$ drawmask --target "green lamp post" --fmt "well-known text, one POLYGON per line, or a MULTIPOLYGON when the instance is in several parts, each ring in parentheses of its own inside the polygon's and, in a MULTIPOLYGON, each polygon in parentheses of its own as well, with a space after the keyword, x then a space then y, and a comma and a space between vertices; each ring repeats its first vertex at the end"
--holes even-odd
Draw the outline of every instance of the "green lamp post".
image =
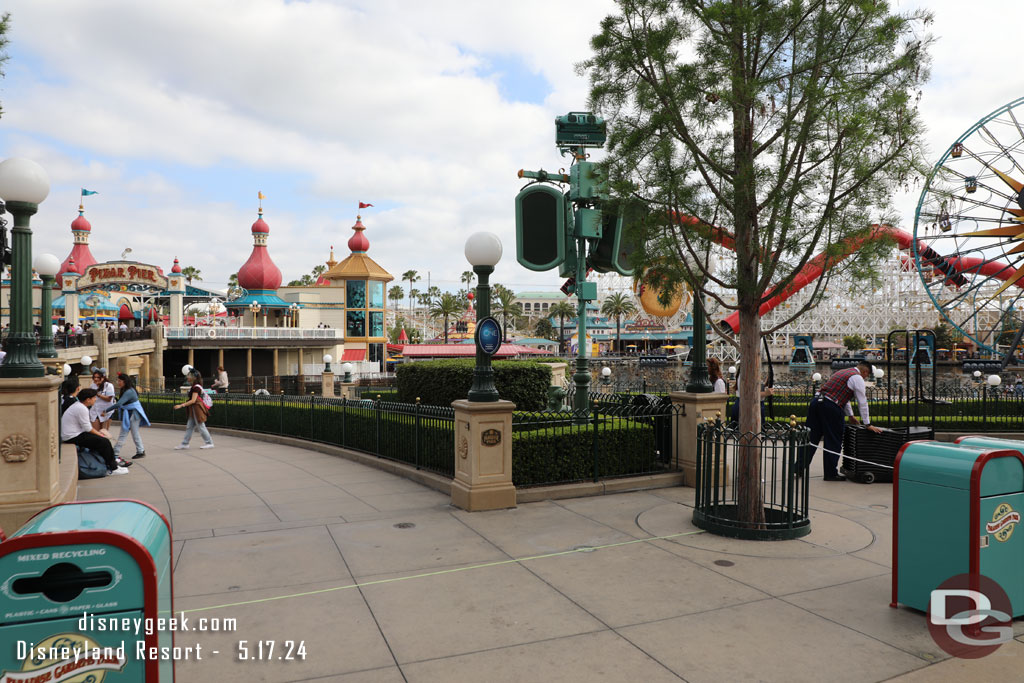
MULTIPOLYGON (((490 292, 489 277, 502 255, 502 245, 500 239, 491 232, 476 232, 467 239, 464 251, 466 258, 472 266, 478 282, 475 299, 476 307, 476 318, 479 323, 490 316, 490 292)), ((476 353, 476 365, 474 371, 472 385, 468 393, 468 400, 474 402, 493 402, 499 400, 499 394, 494 384, 493 371, 491 364, 491 357, 477 342, 476 353)))
POLYGON ((56 276, 61 264, 55 255, 44 253, 37 256, 34 261, 34 267, 42 279, 42 286, 40 312, 40 337, 38 351, 38 358, 56 358, 57 354, 54 344, 52 316, 52 294, 56 276))
POLYGON ((0 377, 7 378, 43 377, 45 373, 44 368, 38 357, 36 341, 32 326, 32 270, 31 266, 32 234, 30 227, 30 218, 38 211, 38 206, 48 195, 50 186, 48 177, 44 169, 32 160, 17 158, 11 158, 0 163, 0 194, 13 218, 11 258, 11 277, 10 306, 11 324, 8 339, 8 354, 0 368, 0 377))
MULTIPOLYGON (((701 287, 695 287, 693 296, 692 327, 692 362, 689 380, 686 386, 686 391, 693 393, 712 393, 713 387, 708 372, 706 346, 707 327, 701 287)), ((717 259, 712 253, 705 257, 705 267, 708 272, 713 272, 717 267, 717 259)))

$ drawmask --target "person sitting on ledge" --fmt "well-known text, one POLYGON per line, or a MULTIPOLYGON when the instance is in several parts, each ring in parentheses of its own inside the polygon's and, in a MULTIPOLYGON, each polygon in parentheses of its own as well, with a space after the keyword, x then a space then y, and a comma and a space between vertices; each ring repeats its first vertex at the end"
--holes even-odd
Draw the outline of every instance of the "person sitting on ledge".
POLYGON ((79 391, 78 402, 69 406, 61 419, 61 437, 63 442, 89 449, 100 455, 104 461, 110 474, 126 474, 130 471, 126 468, 118 466, 108 434, 94 428, 89 417, 89 409, 95 404, 97 395, 96 390, 90 388, 79 391))

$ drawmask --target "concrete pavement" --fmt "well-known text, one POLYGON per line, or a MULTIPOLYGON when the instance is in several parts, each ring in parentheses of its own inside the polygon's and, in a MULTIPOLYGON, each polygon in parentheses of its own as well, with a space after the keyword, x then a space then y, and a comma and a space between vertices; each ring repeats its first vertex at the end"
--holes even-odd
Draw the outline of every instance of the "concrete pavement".
POLYGON ((468 513, 449 507, 449 497, 404 479, 337 456, 215 433, 215 449, 173 451, 182 429, 144 429, 147 453, 125 476, 80 482, 79 499, 125 497, 145 500, 166 513, 173 527, 175 607, 192 618, 235 618, 237 631, 177 634, 177 645, 203 645, 203 660, 178 662, 178 681, 671 681, 868 681, 1017 680, 1024 660, 1023 624, 1016 622, 1018 639, 981 661, 952 660, 930 639, 922 613, 889 607, 891 539, 891 485, 812 481, 813 532, 802 540, 770 543, 736 541, 701 533, 690 523, 693 489, 673 488, 521 505, 515 510, 468 513), (260 642, 275 641, 270 661, 238 659, 241 641, 252 658, 260 642), (282 661, 287 641, 304 643, 305 660, 282 661))

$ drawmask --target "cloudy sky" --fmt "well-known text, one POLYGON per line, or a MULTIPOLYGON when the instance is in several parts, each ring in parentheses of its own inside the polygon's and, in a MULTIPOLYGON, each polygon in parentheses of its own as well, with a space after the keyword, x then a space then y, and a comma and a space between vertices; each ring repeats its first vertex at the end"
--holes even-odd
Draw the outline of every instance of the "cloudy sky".
MULTIPOLYGON (((610 0, 493 2, 378 0, 288 2, 277 0, 8 0, 2 7, 13 16, 6 76, 0 83, 0 157, 23 156, 37 160, 50 172, 52 192, 33 221, 36 252, 49 251, 63 259, 71 249, 69 223, 76 215, 81 187, 100 192, 86 199, 86 214, 93 226, 92 251, 100 261, 115 258, 128 246, 136 259, 169 267, 174 257, 201 270, 205 285, 220 289, 248 256, 259 191, 265 193, 264 215, 271 228, 270 249, 287 282, 325 260, 331 244, 343 255, 360 200, 375 206, 362 212, 374 259, 397 276, 413 268, 443 288, 457 289, 460 273, 468 268, 461 251, 467 235, 479 229, 498 233, 506 249, 495 279, 519 289, 558 289, 557 274, 526 271, 515 263, 513 198, 522 184, 515 174, 520 167, 556 169, 564 165, 553 145, 553 116, 585 107, 587 87, 573 66, 589 54, 588 40, 614 6, 610 0)), ((933 77, 921 100, 935 158, 964 130, 989 111, 1024 94, 1018 35, 1024 8, 1020 0, 935 0, 925 3, 936 13, 933 77)), ((904 228, 911 229, 916 192, 899 196, 904 228)))

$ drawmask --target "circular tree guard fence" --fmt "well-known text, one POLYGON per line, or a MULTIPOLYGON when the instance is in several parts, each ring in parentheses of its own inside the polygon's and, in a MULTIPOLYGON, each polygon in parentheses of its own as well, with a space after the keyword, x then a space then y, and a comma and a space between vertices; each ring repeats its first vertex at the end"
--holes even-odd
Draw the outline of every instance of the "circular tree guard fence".
POLYGON ((696 473, 697 477, 696 498, 693 520, 695 526, 718 535, 751 540, 785 540, 799 538, 810 533, 808 480, 799 464, 803 448, 808 442, 808 430, 793 419, 789 422, 765 422, 760 433, 741 433, 734 427, 718 419, 698 426, 696 473), (757 477, 745 476, 754 496, 764 511, 763 521, 749 521, 739 514, 739 500, 742 481, 739 466, 743 452, 749 454, 760 465, 757 477))

